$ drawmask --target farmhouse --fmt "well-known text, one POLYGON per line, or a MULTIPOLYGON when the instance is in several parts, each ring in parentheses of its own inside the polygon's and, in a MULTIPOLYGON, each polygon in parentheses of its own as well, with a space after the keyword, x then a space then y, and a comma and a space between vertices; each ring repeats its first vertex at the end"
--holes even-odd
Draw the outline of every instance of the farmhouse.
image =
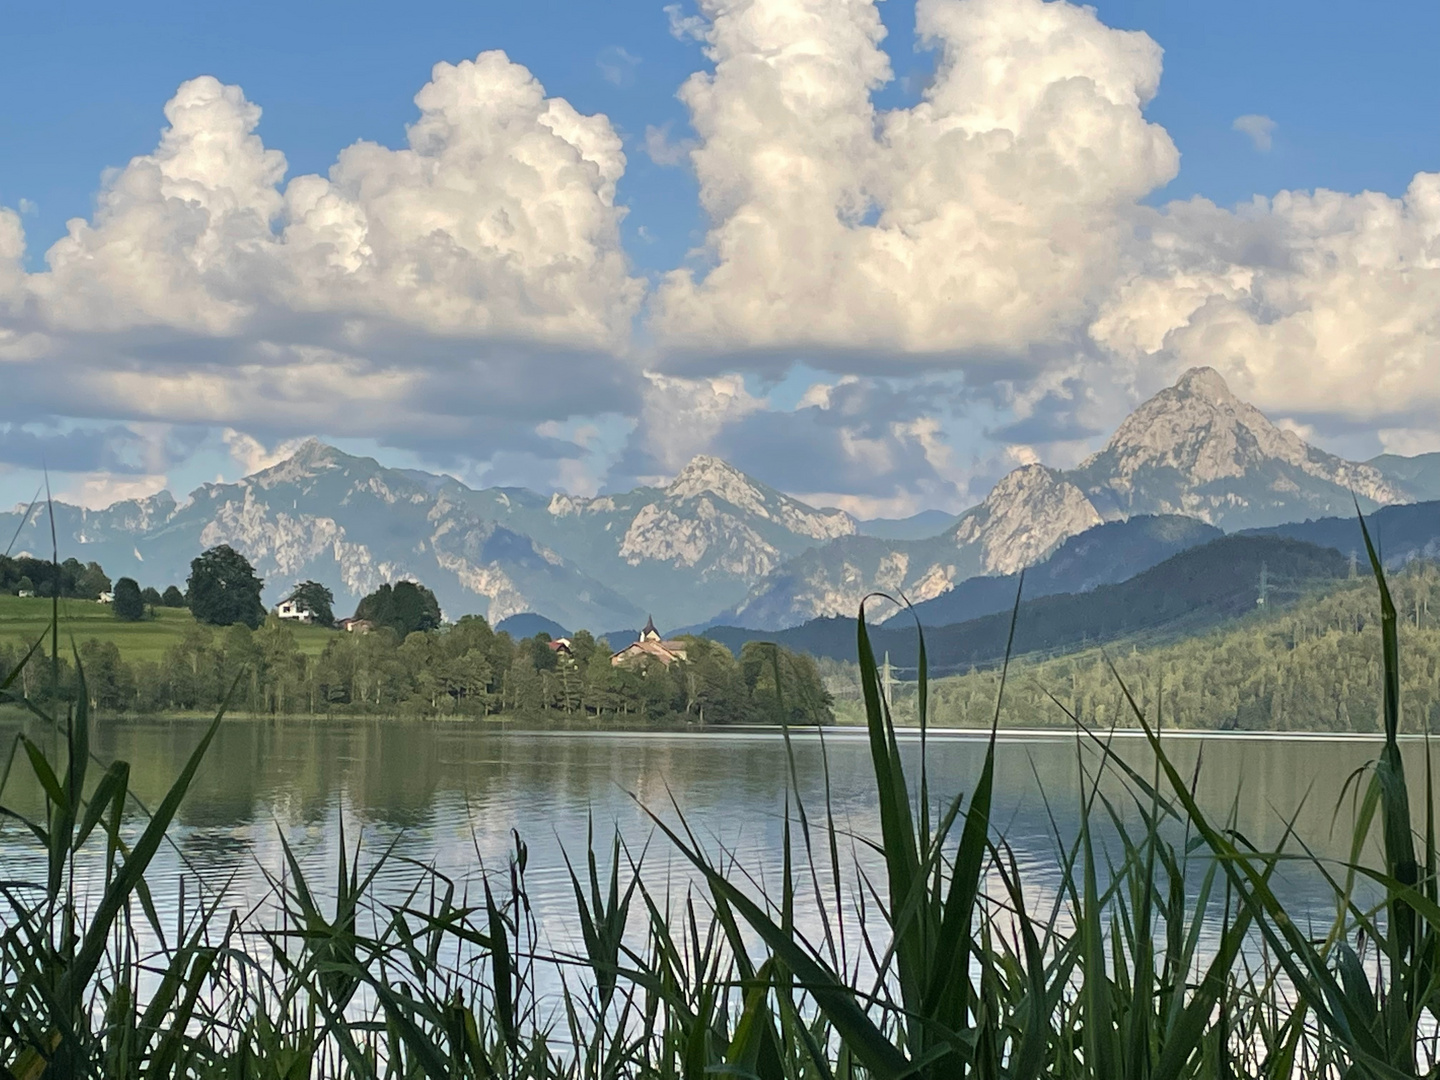
POLYGON ((281 602, 275 610, 279 618, 283 620, 292 620, 307 624, 313 622, 314 616, 313 612, 300 601, 292 597, 281 602))
POLYGON ((636 642, 613 654, 611 658, 612 666, 625 666, 639 664, 647 658, 657 661, 667 667, 675 661, 682 661, 686 659, 687 645, 683 640, 663 640, 654 625, 653 616, 647 618, 647 623, 636 642))

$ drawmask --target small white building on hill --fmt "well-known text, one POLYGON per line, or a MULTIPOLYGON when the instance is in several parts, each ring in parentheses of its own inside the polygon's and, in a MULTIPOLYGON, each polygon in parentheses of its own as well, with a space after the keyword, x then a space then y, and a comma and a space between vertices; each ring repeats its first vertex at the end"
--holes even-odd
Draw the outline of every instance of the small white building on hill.
POLYGON ((283 620, 292 620, 308 624, 314 620, 314 614, 300 602, 292 597, 280 603, 276 609, 276 614, 283 620))

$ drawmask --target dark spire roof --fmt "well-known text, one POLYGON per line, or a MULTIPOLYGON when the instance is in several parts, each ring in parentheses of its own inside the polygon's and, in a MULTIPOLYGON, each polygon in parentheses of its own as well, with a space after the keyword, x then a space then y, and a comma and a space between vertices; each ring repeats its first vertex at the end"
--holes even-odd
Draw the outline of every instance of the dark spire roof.
POLYGON ((658 631, 653 622, 653 615, 647 615, 647 622, 641 633, 642 633, 642 637, 647 634, 654 634, 658 636, 658 631))

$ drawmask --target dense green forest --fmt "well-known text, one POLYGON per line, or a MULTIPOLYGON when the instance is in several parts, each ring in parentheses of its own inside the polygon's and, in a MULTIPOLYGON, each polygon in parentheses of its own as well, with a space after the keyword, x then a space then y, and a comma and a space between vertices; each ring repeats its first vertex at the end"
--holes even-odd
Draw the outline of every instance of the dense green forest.
MULTIPOLYGON (((1282 610, 1256 613, 1220 629, 1175 641, 1152 643, 1132 640, 1052 659, 1012 662, 1005 693, 1002 722, 1011 726, 1069 725, 1067 711, 1096 726, 1134 724, 1108 664, 1109 660, 1150 718, 1161 716, 1166 726, 1231 730, 1306 731, 1376 731, 1380 712, 1382 661, 1378 628, 1379 610, 1373 582, 1362 576, 1282 610)), ((1440 611, 1430 613, 1431 599, 1440 598, 1440 566, 1417 560, 1390 579, 1400 617, 1402 731, 1440 733, 1440 611)), ((988 726, 993 714, 1000 673, 992 668, 937 680, 930 686, 932 723, 957 726, 988 726)), ((913 694, 897 681, 898 712, 902 718, 913 711, 913 694)), ((845 674, 827 667, 827 685, 844 697, 845 674)))
MULTIPOLYGON (((415 717, 507 715, 528 718, 663 721, 673 719, 719 724, 780 722, 782 711, 793 724, 831 722, 831 703, 813 659, 760 643, 747 645, 737 658, 721 644, 687 637, 687 658, 667 666, 649 658, 615 667, 608 643, 581 630, 566 650, 554 648, 546 634, 516 642, 478 617, 467 617, 452 625, 401 636, 383 626, 369 633, 335 633, 317 658, 302 652, 291 627, 272 615, 255 631, 240 622, 222 629, 193 624, 157 661, 126 662, 114 642, 90 639, 77 644, 92 705, 108 713, 157 713, 213 710, 238 680, 231 710, 263 714, 364 715, 415 717)), ((51 662, 31 662, 18 675, 19 688, 30 697, 48 696, 55 678, 51 662)), ((0 681, 17 666, 28 644, 0 642, 0 681)), ((60 697, 73 689, 73 665, 62 656, 57 667, 60 697)))

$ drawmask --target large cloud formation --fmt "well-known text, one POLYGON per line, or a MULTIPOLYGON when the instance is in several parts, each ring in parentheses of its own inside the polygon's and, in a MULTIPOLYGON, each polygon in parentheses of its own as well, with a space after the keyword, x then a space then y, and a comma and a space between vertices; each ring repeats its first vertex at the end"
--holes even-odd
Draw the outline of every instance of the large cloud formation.
POLYGON ((616 476, 672 471, 697 450, 837 464, 824 478, 802 468, 772 481, 845 499, 942 501, 1004 460, 1080 453, 1132 403, 1194 363, 1213 365, 1265 410, 1326 432, 1365 424, 1397 451, 1440 446, 1440 174, 1419 174, 1403 195, 1282 192, 1230 210, 1197 199, 1156 209, 1145 201, 1177 174, 1178 150, 1144 110, 1159 88, 1163 52, 1147 35, 1105 27, 1092 9, 1056 0, 917 0, 917 31, 936 57, 933 77, 912 106, 879 110, 873 95, 892 78, 875 0, 699 0, 698 15, 675 17, 702 44, 709 66, 680 87, 694 130, 683 138, 710 224, 701 251, 648 289, 621 247, 623 142, 608 119, 549 96, 529 71, 496 51, 434 69, 402 149, 357 142, 324 175, 287 178, 285 158, 257 135, 260 111, 239 89, 205 77, 184 84, 167 106, 160 144, 108 177, 92 220, 74 220, 39 273, 25 274, 21 218, 0 207, 0 360, 8 386, 0 422, 44 414, 112 421, 218 425, 273 446, 297 434, 362 434, 438 455, 531 454, 573 474, 580 449, 553 433, 600 415, 634 419, 633 443, 616 457, 616 476), (801 403, 779 410, 740 375, 771 381, 799 361, 832 375, 801 403), (997 444, 954 452, 966 407, 952 391, 963 384, 997 444), (923 379, 949 379, 943 405, 923 379))
POLYGON ((1400 425, 1381 434, 1399 442, 1414 423, 1435 432, 1440 402, 1440 173, 1417 174, 1404 195, 1283 192, 1231 212, 1201 200, 1174 204, 1155 218, 1150 240, 1132 274, 1119 281, 1092 328, 1094 339, 1108 354, 1138 366, 1172 370, 1204 362, 1223 371, 1239 392, 1267 410, 1400 425))
POLYGON ((938 54, 935 76, 914 107, 877 111, 870 94, 890 76, 873 3, 823 0, 701 0, 706 47, 715 71, 694 75, 681 90, 700 139, 691 156, 711 222, 702 268, 674 270, 655 296, 650 325, 690 365, 778 366, 800 351, 809 362, 842 371, 906 372, 929 367, 967 369, 979 383, 1002 377, 1027 442, 1057 445, 1112 425, 1127 407, 1192 364, 1214 365, 1264 409, 1340 431, 1348 424, 1378 427, 1382 444, 1399 451, 1440 448, 1440 174, 1419 174, 1404 195, 1283 192, 1228 211, 1200 199, 1153 209, 1142 201, 1176 174, 1179 154, 1166 133, 1142 114, 1160 83, 1161 50, 1147 35, 1104 27, 1091 8, 1038 0, 917 0, 917 29, 938 54), (1023 404, 1056 383, 1086 384, 1041 433, 1023 404))
POLYGON ((706 244, 714 265, 700 276, 683 269, 668 276, 657 297, 654 326, 667 341, 678 346, 745 348, 809 345, 931 356, 942 365, 967 352, 1021 353, 1067 340, 1114 277, 1132 229, 1137 200, 1175 175, 1179 157, 1165 130, 1146 121, 1141 110, 1158 89, 1161 50, 1145 34, 1106 29, 1091 9, 1031 0, 918 0, 919 33, 940 53, 933 81, 915 107, 877 113, 869 94, 890 76, 876 5, 860 0, 702 0, 714 73, 694 75, 681 91, 702 141, 692 154, 704 204, 715 222, 706 244))
POLYGON ((620 246, 615 186, 626 165, 620 140, 604 116, 584 116, 562 99, 550 98, 526 69, 491 51, 470 62, 438 65, 415 101, 421 112, 401 150, 360 142, 343 151, 328 177, 298 176, 282 187, 286 161, 255 134, 261 111, 236 88, 205 76, 185 83, 164 109, 168 124, 154 153, 135 158, 107 182, 92 222, 77 219, 47 254, 47 272, 17 275, 18 221, 0 217, 0 294, 10 298, 3 352, 28 407, 232 424, 322 425, 333 431, 465 433, 477 416, 536 423, 557 412, 634 402, 636 374, 591 359, 621 351, 644 292, 620 246))

